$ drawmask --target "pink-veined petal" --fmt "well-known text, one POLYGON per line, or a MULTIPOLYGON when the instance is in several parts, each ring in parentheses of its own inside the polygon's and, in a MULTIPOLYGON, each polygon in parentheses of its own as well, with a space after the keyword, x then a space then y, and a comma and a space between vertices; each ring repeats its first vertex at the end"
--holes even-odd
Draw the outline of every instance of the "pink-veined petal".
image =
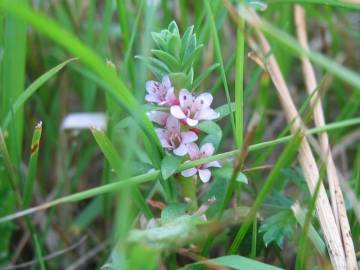
POLYGON ((193 143, 189 143, 188 145, 187 143, 187 151, 189 155, 191 160, 197 159, 198 158, 199 150, 199 146, 198 148, 197 144, 193 143))
POLYGON ((201 154, 204 156, 211 156, 214 152, 214 147, 211 143, 207 143, 203 145, 202 145, 200 149, 201 154))
POLYGON ((169 78, 170 77, 166 75, 166 77, 165 75, 162 79, 162 84, 165 89, 168 89, 172 87, 171 82, 169 78))
POLYGON ((169 88, 167 92, 165 97, 166 103, 168 106, 177 105, 179 104, 179 102, 177 98, 174 93, 174 88, 172 87, 170 88, 169 88))
POLYGON ((192 142, 196 141, 198 138, 198 137, 195 132, 191 131, 186 131, 188 132, 181 132, 182 143, 186 144, 192 142))
POLYGON ((160 144, 161 142, 162 147, 167 148, 172 148, 172 147, 169 143, 167 139, 160 139, 160 144))
POLYGON ((173 153, 178 156, 183 156, 187 154, 187 149, 186 145, 182 143, 182 144, 179 145, 179 147, 173 150, 173 153))
POLYGON ((145 96, 145 99, 147 102, 160 103, 161 101, 157 95, 153 94, 149 94, 145 96))
POLYGON ((176 105, 175 106, 171 106, 170 111, 173 116, 178 119, 185 119, 186 117, 186 116, 180 107, 181 106, 176 105))
POLYGON ((200 109, 204 109, 209 108, 213 100, 213 96, 209 93, 203 93, 196 97, 194 104, 195 103, 196 108, 200 109))
POLYGON ((195 118, 199 120, 212 120, 217 119, 220 115, 220 114, 212 109, 208 108, 209 109, 203 109, 199 111, 195 114, 195 118))
POLYGON ((197 125, 199 121, 196 119, 186 118, 186 123, 190 126, 192 127, 197 125))
POLYGON ((163 139, 168 139, 170 134, 169 133, 166 129, 158 128, 155 129, 157 135, 160 140, 163 139))
POLYGON ((170 115, 170 114, 166 112, 156 111, 151 111, 146 114, 151 121, 163 126, 165 125, 167 120, 170 115))
POLYGON ((196 174, 197 173, 197 169, 195 168, 192 168, 185 170, 181 172, 181 175, 185 177, 190 177, 196 174))
POLYGON ((150 94, 156 93, 155 92, 154 90, 157 86, 158 82, 153 81, 151 80, 152 81, 147 81, 146 84, 146 91, 150 94))
POLYGON ((169 116, 167 120, 166 125, 167 129, 171 132, 179 133, 180 131, 180 124, 179 120, 172 116, 169 116))
POLYGON ((200 179, 203 183, 207 183, 210 179, 211 177, 211 173, 209 169, 199 169, 198 171, 200 179))
POLYGON ((191 109, 191 106, 192 108, 194 98, 190 92, 186 89, 181 89, 179 93, 179 101, 181 108, 186 108, 191 109))
POLYGON ((221 164, 217 161, 213 161, 208 163, 202 166, 205 168, 214 167, 221 167, 221 164))

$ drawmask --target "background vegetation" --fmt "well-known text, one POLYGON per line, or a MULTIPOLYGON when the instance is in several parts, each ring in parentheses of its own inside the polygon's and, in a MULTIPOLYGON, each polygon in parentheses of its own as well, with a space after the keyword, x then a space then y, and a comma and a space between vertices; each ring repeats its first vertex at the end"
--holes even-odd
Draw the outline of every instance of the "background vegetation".
POLYGON ((261 42, 254 38, 259 28, 265 33, 295 103, 310 133, 308 137, 320 169, 320 177, 329 193, 328 179, 318 140, 317 132, 327 130, 344 196, 353 243, 357 253, 360 242, 359 210, 360 182, 360 74, 360 6, 356 1, 310 0, 230 1, 214 0, 194 1, 56 0, 0 0, 0 269, 163 269, 227 269, 331 269, 331 261, 325 244, 326 240, 315 212, 315 201, 320 184, 314 185, 314 197, 310 194, 297 155, 302 133, 289 137, 291 127, 286 120, 288 116, 266 69, 262 66, 269 55, 260 55, 261 42), (215 96, 213 105, 221 114, 222 119, 215 124, 200 127, 217 144, 217 155, 199 162, 221 159, 223 168, 213 172, 213 178, 209 184, 198 183, 193 195, 197 199, 199 210, 183 198, 187 183, 180 184, 177 172, 192 166, 164 159, 153 126, 144 113, 145 81, 156 78, 146 62, 134 56, 150 56, 155 46, 150 34, 167 28, 172 20, 177 22, 181 35, 193 24, 198 44, 204 44, 194 64, 194 79, 203 78, 195 91, 210 91, 215 96), (317 129, 313 123, 313 106, 309 103, 300 57, 304 51, 297 41, 293 7, 298 3, 305 9, 310 50, 305 52, 314 64, 327 126, 317 129), (104 112, 109 118, 105 133, 97 129, 67 130, 62 129, 63 118, 74 112, 104 112), (240 2, 257 13, 266 22, 257 26, 246 11, 238 12, 237 6, 240 2))

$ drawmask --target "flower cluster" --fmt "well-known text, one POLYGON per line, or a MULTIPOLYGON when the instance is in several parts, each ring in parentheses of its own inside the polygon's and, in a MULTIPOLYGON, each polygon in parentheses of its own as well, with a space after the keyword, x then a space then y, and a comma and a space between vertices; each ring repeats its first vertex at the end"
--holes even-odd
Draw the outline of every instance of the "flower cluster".
MULTIPOLYGON (((214 153, 214 146, 210 143, 203 144, 200 149, 195 142, 198 140, 199 130, 194 127, 202 120, 213 120, 219 117, 219 114, 209 107, 214 99, 210 93, 205 93, 195 96, 186 89, 181 89, 177 94, 168 76, 164 76, 161 82, 153 81, 147 81, 146 86, 147 94, 144 99, 148 102, 164 107, 164 111, 152 111, 148 113, 149 119, 162 127, 155 129, 162 146, 168 151, 178 156, 188 156, 190 160, 195 160, 210 156, 214 153)), ((220 167, 219 162, 215 161, 185 170, 180 173, 184 176, 189 177, 198 174, 202 182, 207 183, 211 177, 210 167, 220 167)))

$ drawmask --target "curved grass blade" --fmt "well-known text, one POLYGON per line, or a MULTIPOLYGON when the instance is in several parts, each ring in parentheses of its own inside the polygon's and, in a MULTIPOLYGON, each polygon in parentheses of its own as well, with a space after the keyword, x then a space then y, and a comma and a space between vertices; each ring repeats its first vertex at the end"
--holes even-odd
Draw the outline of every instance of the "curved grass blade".
POLYGON ((5 119, 3 123, 3 128, 6 128, 9 124, 10 123, 12 114, 15 114, 34 93, 45 83, 52 78, 52 77, 69 63, 75 60, 76 60, 76 58, 72 58, 72 59, 67 60, 56 66, 48 71, 42 75, 37 79, 17 98, 12 107, 12 110, 8 112, 5 119))

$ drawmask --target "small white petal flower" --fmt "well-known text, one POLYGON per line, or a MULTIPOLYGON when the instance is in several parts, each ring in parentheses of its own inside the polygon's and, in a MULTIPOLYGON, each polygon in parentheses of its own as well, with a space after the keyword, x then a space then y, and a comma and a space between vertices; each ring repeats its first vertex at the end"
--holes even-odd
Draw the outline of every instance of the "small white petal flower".
POLYGON ((181 120, 185 120, 186 124, 190 126, 196 126, 200 120, 213 120, 219 117, 219 114, 209 107, 214 99, 210 93, 203 93, 199 95, 196 99, 189 91, 185 89, 181 89, 179 95, 179 105, 175 105, 171 106, 170 111, 173 116, 181 120))
MULTIPOLYGON (((220 163, 217 161, 213 161, 208 163, 204 164, 182 171, 181 174, 185 177, 189 177, 194 175, 198 173, 200 180, 204 183, 210 182, 209 181, 211 177, 211 171, 207 168, 214 167, 221 167, 220 163)), ((187 144, 187 153, 189 154, 190 160, 195 160, 210 156, 214 153, 214 148, 212 144, 211 143, 207 143, 203 145, 199 150, 199 147, 194 143, 191 143, 187 144)))
POLYGON ((178 104, 178 100, 174 93, 174 88, 171 84, 171 82, 168 76, 164 76, 161 83, 156 81, 150 81, 146 82, 146 90, 148 94, 145 96, 145 100, 152 103, 155 103, 162 106, 169 106, 176 105, 178 104))
POLYGON ((162 146, 167 149, 173 151, 174 154, 178 156, 183 156, 187 154, 188 150, 185 144, 191 143, 197 140, 198 138, 195 132, 191 131, 181 132, 180 127, 180 121, 172 116, 168 116, 166 123, 166 129, 159 128, 155 130, 158 136, 162 146))

